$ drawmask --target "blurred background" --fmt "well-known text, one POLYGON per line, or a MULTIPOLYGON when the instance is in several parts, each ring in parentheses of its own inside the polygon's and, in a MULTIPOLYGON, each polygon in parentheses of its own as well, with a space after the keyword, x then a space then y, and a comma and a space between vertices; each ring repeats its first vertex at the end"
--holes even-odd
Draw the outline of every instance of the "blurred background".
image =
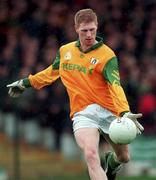
MULTIPOLYGON (((99 23, 99 28, 98 35, 102 36, 105 43, 113 49, 118 57, 120 66, 121 81, 126 93, 132 112, 143 112, 143 117, 141 122, 145 128, 143 135, 139 136, 130 146, 132 161, 125 166, 121 172, 121 176, 143 176, 147 178, 148 176, 156 177, 156 72, 156 0, 133 0, 129 1, 121 0, 61 0, 0 0, 0 180, 13 179, 44 179, 54 180, 69 177, 66 179, 88 179, 83 157, 74 141, 72 132, 71 123, 69 116, 69 104, 67 95, 65 89, 59 80, 52 85, 37 91, 30 89, 25 92, 21 97, 13 99, 8 96, 6 85, 14 81, 35 73, 49 66, 53 61, 59 47, 64 44, 77 39, 74 29, 74 23, 73 18, 77 10, 84 8, 92 8, 97 12, 99 23)), ((106 151, 110 149, 109 145, 101 138, 100 149, 106 151)))

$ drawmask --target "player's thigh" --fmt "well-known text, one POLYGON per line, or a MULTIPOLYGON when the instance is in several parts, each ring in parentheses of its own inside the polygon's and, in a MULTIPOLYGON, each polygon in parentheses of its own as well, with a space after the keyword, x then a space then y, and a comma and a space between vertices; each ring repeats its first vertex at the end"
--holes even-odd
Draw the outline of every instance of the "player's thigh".
POLYGON ((110 139, 108 134, 104 134, 104 137, 109 144, 111 145, 117 156, 129 156, 129 149, 128 145, 121 145, 113 143, 111 139, 110 139))
POLYGON ((99 142, 99 132, 97 128, 81 128, 77 130, 74 133, 75 138, 77 143, 81 149, 85 149, 87 147, 94 148, 98 148, 99 142))

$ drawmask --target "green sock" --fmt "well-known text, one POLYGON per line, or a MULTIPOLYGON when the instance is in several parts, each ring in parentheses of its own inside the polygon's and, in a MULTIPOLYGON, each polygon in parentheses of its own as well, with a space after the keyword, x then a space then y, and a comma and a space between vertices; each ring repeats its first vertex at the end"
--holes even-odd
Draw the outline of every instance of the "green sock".
POLYGON ((108 162, 109 166, 113 169, 117 168, 120 164, 121 165, 122 164, 118 161, 116 156, 115 153, 111 153, 110 155, 109 153, 108 162))

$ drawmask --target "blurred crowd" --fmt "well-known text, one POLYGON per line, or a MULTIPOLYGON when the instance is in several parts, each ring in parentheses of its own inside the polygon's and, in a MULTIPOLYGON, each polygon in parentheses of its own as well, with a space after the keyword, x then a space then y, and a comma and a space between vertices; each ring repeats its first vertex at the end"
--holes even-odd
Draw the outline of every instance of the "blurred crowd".
MULTIPOLYGON (((0 100, 0 111, 5 113, 9 112, 13 112, 24 121, 33 118, 37 119, 37 123, 43 128, 50 127, 54 129, 59 139, 59 137, 63 131, 67 131, 71 132, 71 124, 69 116, 69 109, 68 98, 65 89, 59 80, 51 86, 46 87, 41 90, 37 91, 30 89, 19 98, 13 99, 8 96, 6 85, 16 80, 26 77, 30 74, 33 74, 49 66, 53 61, 57 51, 60 46, 71 41, 77 40, 77 36, 74 30, 74 15, 77 10, 84 8, 92 8, 97 12, 99 23, 99 28, 98 35, 104 38, 104 43, 111 47, 115 52, 119 60, 120 68, 121 81, 126 93, 132 112, 143 112, 142 124, 145 126, 145 134, 152 135, 156 133, 156 1, 152 0, 133 0, 129 1, 121 0, 66 0, 62 1, 56 0, 1 0, 0 3, 0 100)), ((59 142, 57 146, 59 147, 59 142)))

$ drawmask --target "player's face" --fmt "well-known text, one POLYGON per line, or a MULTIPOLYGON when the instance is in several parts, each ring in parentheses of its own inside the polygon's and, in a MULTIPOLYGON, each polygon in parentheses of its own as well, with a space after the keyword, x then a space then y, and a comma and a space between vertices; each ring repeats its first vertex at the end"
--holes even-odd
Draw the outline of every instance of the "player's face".
POLYGON ((90 47, 95 44, 96 40, 97 26, 95 22, 92 22, 88 23, 81 23, 76 29, 76 31, 78 34, 81 45, 81 48, 84 50, 88 49, 90 47))

